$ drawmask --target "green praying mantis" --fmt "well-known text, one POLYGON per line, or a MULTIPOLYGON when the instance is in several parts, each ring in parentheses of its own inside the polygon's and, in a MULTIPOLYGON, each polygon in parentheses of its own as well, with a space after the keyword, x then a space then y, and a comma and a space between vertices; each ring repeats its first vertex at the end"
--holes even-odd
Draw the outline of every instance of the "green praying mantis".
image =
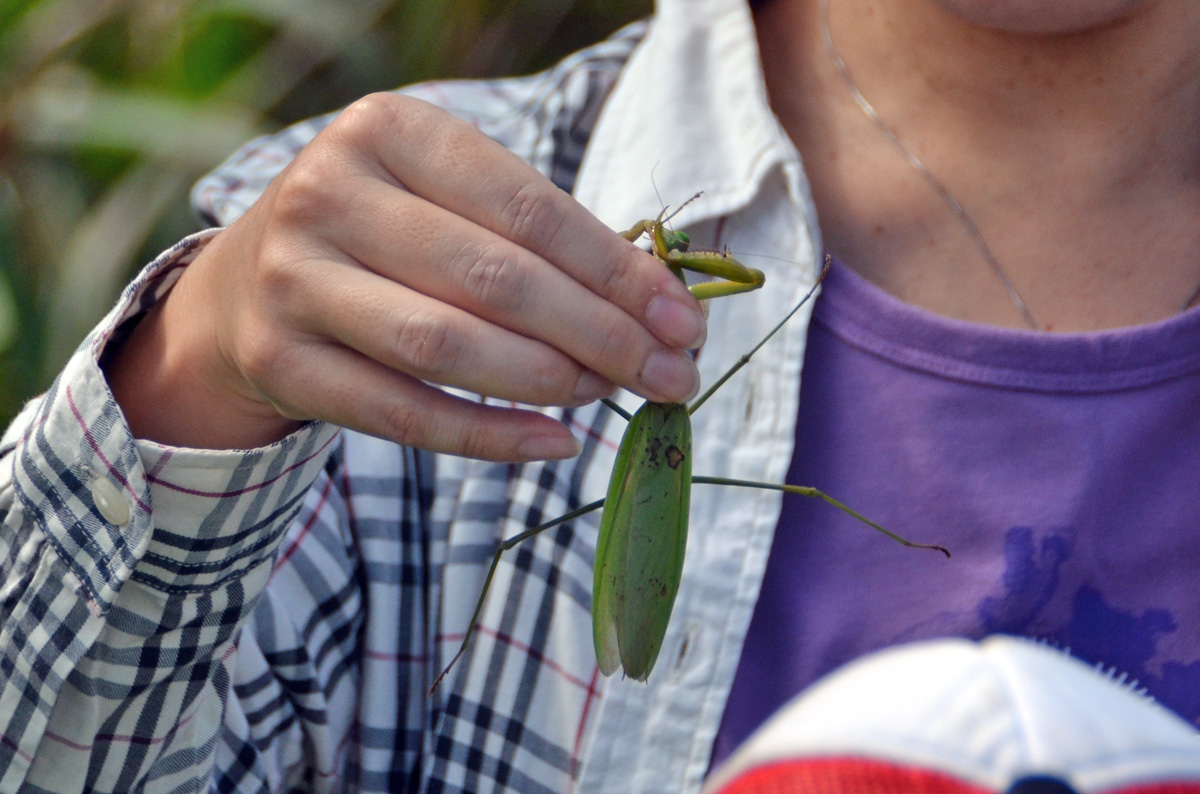
MULTIPOLYGON (((766 489, 820 499, 906 547, 938 551, 950 558, 950 551, 944 546, 913 542, 887 529, 814 487, 692 475, 691 447, 692 437, 691 416, 811 299, 831 263, 826 256, 824 268, 810 291, 757 343, 691 404, 645 402, 632 416, 610 399, 603 402, 629 422, 618 449, 606 496, 502 541, 493 557, 479 600, 458 652, 430 687, 432 693, 469 646, 503 552, 540 533, 598 509, 603 509, 593 570, 593 639, 598 667, 606 677, 621 669, 628 678, 644 682, 653 669, 664 640, 682 573, 688 530, 691 485, 695 483, 766 489)), ((644 235, 650 238, 651 252, 681 279, 687 270, 716 278, 688 287, 701 300, 738 294, 760 288, 765 283, 765 274, 738 261, 728 251, 691 250, 688 234, 670 230, 666 225, 673 216, 664 209, 655 219, 640 220, 621 235, 634 243, 644 235)))

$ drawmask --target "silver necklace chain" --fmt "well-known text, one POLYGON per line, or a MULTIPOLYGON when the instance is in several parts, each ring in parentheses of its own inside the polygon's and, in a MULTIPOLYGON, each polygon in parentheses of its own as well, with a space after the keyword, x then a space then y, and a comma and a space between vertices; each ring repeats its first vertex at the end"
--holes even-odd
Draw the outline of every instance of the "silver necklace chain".
POLYGON ((917 156, 905 146, 891 128, 862 94, 834 43, 829 22, 828 0, 821 0, 821 22, 824 41, 828 55, 857 105, 907 161, 948 205, 973 239, 984 260, 999 280, 1027 325, 1034 330, 1042 330, 1043 326, 1037 320, 994 255, 978 227, 962 205, 940 180, 936 178, 917 156))
MULTIPOLYGON (((829 19, 828 0, 821 0, 821 23, 824 42, 829 58, 858 106, 868 118, 903 157, 948 205, 974 240, 984 260, 999 280, 1027 325, 1034 330, 1042 330, 1043 326, 1037 320, 994 255, 978 227, 963 206, 948 189, 901 141, 892 129, 882 118, 861 92, 842 58, 833 41, 829 19)), ((1187 311, 1200 297, 1200 283, 1188 296, 1179 311, 1187 311)))

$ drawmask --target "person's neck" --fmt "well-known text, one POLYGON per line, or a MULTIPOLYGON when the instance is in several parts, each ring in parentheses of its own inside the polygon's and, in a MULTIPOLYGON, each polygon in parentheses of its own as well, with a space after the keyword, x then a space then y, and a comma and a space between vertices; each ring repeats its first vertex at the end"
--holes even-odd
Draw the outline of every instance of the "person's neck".
MULTIPOLYGON (((1200 281, 1194 250, 1200 247, 1200 24, 1200 5, 1188 0, 1164 0, 1132 6, 1126 17, 1071 33, 1014 33, 974 25, 942 7, 953 2, 971 6, 971 0, 829 0, 832 37, 858 88, 902 141, 968 210, 1042 325, 1077 330, 1132 324, 1172 315, 1200 281), (1140 252, 1167 264, 1152 290, 1130 300, 1129 281, 1147 274, 1130 272, 1129 262, 1140 252), (1062 263, 1060 271, 1046 274, 1045 262, 1062 263)), ((829 247, 866 275, 904 299, 962 319, 1018 326, 1023 323, 986 268, 962 265, 980 258, 962 223, 921 180, 851 100, 823 46, 819 0, 771 0, 756 11, 768 88, 776 111, 806 160, 829 247), (913 268, 872 272, 884 258, 905 266, 939 257, 947 262, 918 271, 922 284, 911 283, 913 268), (991 296, 991 306, 967 306, 978 295, 991 296)))
POLYGON ((1200 133, 1200 6, 1189 0, 1148 4, 1131 17, 1075 33, 1032 35, 981 28, 951 14, 931 0, 831 0, 830 16, 839 49, 853 70, 854 79, 884 117, 898 129, 908 129, 914 142, 948 136, 996 144, 975 147, 974 156, 994 152, 999 156, 1016 147, 1032 155, 1030 166, 1048 177, 1047 168, 1074 169, 1115 186, 1147 177, 1146 166, 1154 162, 1197 173, 1200 133))

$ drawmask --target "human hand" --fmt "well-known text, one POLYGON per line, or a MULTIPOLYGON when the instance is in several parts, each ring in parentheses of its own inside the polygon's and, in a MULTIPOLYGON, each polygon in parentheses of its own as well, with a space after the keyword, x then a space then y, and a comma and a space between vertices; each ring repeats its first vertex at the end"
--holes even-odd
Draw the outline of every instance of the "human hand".
POLYGON ((303 150, 245 215, 207 244, 165 301, 151 311, 108 364, 108 377, 136 435, 169 444, 217 448, 257 446, 280 438, 304 420, 321 419, 415 447, 481 458, 513 461, 573 455, 578 446, 565 426, 542 414, 460 400, 429 384, 454 387, 495 398, 537 405, 579 405, 606 395, 618 384, 656 401, 681 401, 696 391, 699 376, 684 349, 701 343, 705 328, 697 302, 666 268, 607 228, 537 171, 468 124, 417 99, 377 93, 349 107, 303 150))

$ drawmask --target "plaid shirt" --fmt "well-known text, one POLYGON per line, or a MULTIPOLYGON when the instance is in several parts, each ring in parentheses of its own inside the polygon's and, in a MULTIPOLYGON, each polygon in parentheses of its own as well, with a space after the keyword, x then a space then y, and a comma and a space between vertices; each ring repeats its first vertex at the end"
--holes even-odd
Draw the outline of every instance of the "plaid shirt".
MULTIPOLYGON (((603 495, 623 424, 601 405, 556 412, 585 441, 582 455, 568 462, 506 465, 437 456, 316 423, 265 449, 223 452, 169 448, 132 438, 97 363, 107 341, 167 291, 214 230, 183 240, 147 267, 45 395, 27 406, 0 444, 0 566, 0 791, 687 791, 700 787, 779 514, 778 494, 697 487, 688 560, 669 634, 649 684, 600 677, 589 638, 591 573, 598 515, 554 528, 510 552, 501 565, 470 651, 432 698, 425 692, 460 644, 497 541, 603 495)), ((427 84, 407 91, 468 119, 542 170, 616 228, 658 210, 651 170, 665 197, 707 191, 677 219, 700 240, 760 251, 766 238, 779 258, 758 262, 776 288, 714 304, 700 374, 710 383, 806 291, 816 272, 817 229, 797 156, 767 108, 750 15, 742 0, 664 0, 653 25, 636 25, 537 76, 499 81, 427 84)), ((781 481, 790 459, 807 313, 802 313, 697 415, 695 448, 698 472, 781 481)), ((331 117, 324 116, 251 144, 197 186, 193 198, 208 223, 228 225, 331 117)))

